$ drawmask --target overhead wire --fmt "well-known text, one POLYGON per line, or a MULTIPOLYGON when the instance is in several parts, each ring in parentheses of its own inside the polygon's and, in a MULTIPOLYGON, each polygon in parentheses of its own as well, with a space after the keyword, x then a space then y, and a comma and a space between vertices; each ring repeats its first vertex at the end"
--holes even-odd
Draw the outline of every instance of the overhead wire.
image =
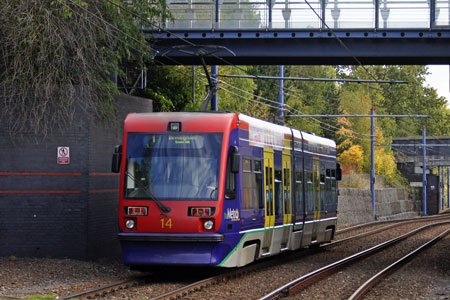
MULTIPOLYGON (((156 27, 160 30, 164 32, 168 33, 188 44, 194 47, 199 47, 197 45, 164 28, 155 23, 143 18, 129 9, 110 0, 106 0, 106 1, 119 8, 129 13, 135 17, 140 19, 142 21, 146 22, 152 26, 156 27)), ((376 82, 378 79, 373 76, 361 63, 351 51, 337 36, 312 7, 307 0, 305 0, 309 7, 310 7, 323 23, 333 34, 338 40, 339 42, 352 56, 376 82)), ((214 54, 210 55, 222 61, 227 65, 230 65, 234 67, 247 73, 247 70, 237 66, 218 56, 214 54)), ((338 130, 338 128, 322 121, 316 118, 311 118, 320 124, 330 127, 331 126, 338 130)), ((300 100, 300 98, 288 93, 289 96, 294 97, 300 100)), ((279 85, 283 90, 287 89, 284 86, 282 87, 279 85)), ((301 114, 304 114, 300 110, 296 110, 301 114)), ((370 135, 358 133, 362 135, 371 136, 370 135)), ((167 55, 166 58, 170 58, 167 55)), ((258 77, 257 75, 254 76, 258 77)))
MULTIPOLYGON (((279 101, 272 100, 256 95, 244 90, 237 87, 231 85, 222 80, 219 79, 218 81, 224 83, 229 86, 242 92, 250 94, 254 96, 270 102, 275 103, 279 106, 279 101)), ((340 128, 322 121, 316 118, 312 117, 311 118, 311 119, 315 119, 317 121, 322 125, 324 125, 336 131, 340 129, 340 128)), ((286 108, 286 110, 293 112, 297 112, 303 115, 308 116, 298 109, 287 104, 283 104, 286 108)), ((363 133, 361 133, 353 130, 349 130, 352 132, 356 135, 366 136, 370 137, 372 135, 363 133)), ((331 130, 329 129, 325 128, 321 127, 324 129, 331 130)))
MULTIPOLYGON (((309 7, 322 23, 334 37, 338 42, 350 55, 365 72, 376 81, 380 81, 371 73, 369 71, 361 62, 351 50, 336 34, 328 25, 325 21, 317 12, 308 1, 309 0, 305 0, 305 2, 309 7)), ((393 96, 391 92, 389 90, 381 89, 373 87, 368 87, 373 89, 380 90, 393 96)), ((415 123, 408 120, 406 121, 409 122, 414 125, 420 125, 420 123, 419 122, 415 123)))
MULTIPOLYGON (((123 35, 132 39, 136 42, 144 45, 147 47, 148 45, 143 43, 110 23, 101 18, 86 8, 71 0, 68 1, 89 13, 104 23, 109 25, 115 30, 123 35)), ((222 80, 217 80, 231 87, 251 95, 254 97, 262 99, 269 102, 275 103, 279 105, 278 101, 271 100, 249 92, 241 89, 230 84, 222 80)), ((325 122, 316 119, 319 123, 337 130, 341 129, 325 122)), ((289 109, 299 112, 300 114, 304 114, 300 110, 285 104, 286 107, 285 110, 289 111, 289 109)), ((248 71, 228 62, 219 57, 217 57, 224 61, 232 66, 247 72, 248 71)), ((353 131, 354 130, 349 130, 357 135, 361 135, 370 136, 370 135, 353 131)), ((142 19, 141 17, 135 14, 131 10, 124 9, 135 16, 142 19)), ((252 99, 247 99, 254 102, 256 102, 264 105, 266 103, 252 99)), ((173 59, 174 58, 167 57, 175 63, 179 65, 183 65, 182 64, 173 59)), ((114 3, 109 0, 105 0, 120 8, 124 8, 123 7, 114 3)), ((153 58, 156 62, 162 65, 166 65, 154 58, 153 58)), ((268 106, 272 108, 279 109, 279 106, 277 107, 266 104, 268 106)), ((98 27, 98 25, 88 20, 94 26, 98 27)), ((237 92, 232 94, 241 96, 237 92)), ((326 128, 325 128, 321 128, 325 130, 331 130, 326 128)), ((188 41, 186 41, 193 45, 196 45, 188 41)), ((206 75, 200 72, 201 75, 205 76, 206 75)), ((78 12, 76 11, 72 9, 72 11, 78 12)), ((227 91, 232 93, 231 91, 227 90, 227 91)), ((161 28, 161 30, 166 30, 161 28)), ((116 38, 118 36, 113 36, 116 38)), ((186 39, 180 38, 182 40, 186 39)), ((180 69, 176 71, 181 71, 180 69)), ((147 20, 150 23, 154 24, 147 20)), ((240 96, 243 98, 247 98, 240 96)), ((104 30, 103 28, 100 29, 104 30)))
MULTIPOLYGON (((279 109, 280 108, 275 106, 259 101, 258 101, 254 99, 248 98, 239 94, 222 87, 221 90, 223 90, 233 95, 247 100, 250 101, 264 105, 271 108, 279 109)), ((283 110, 285 110, 284 108, 283 110)))
MULTIPOLYGON (((146 22, 152 26, 157 27, 159 30, 167 33, 194 47, 199 47, 198 45, 162 27, 155 23, 143 18, 131 10, 123 6, 113 2, 112 0, 105 0, 115 6, 129 13, 135 17, 140 19, 142 21, 146 22)), ((247 73, 247 70, 236 65, 231 63, 223 58, 212 53, 211 56, 220 60, 226 64, 234 67, 238 69, 247 73)), ((340 42, 345 48, 352 53, 350 49, 341 41, 340 42)), ((315 13, 317 14, 307 1, 306 2, 315 13)), ((331 30, 325 22, 319 17, 327 27, 331 30)), ((362 65, 356 57, 352 54, 353 57, 362 65)), ((372 76, 377 83, 379 80, 372 76)), ((259 75, 253 75, 258 79, 259 79, 259 75)), ((335 34, 334 32, 332 33, 340 40, 335 34)), ((363 67, 367 72, 369 71, 363 67)), ((281 88, 286 89, 285 86, 281 88)), ((166 58, 170 58, 167 55, 166 58)), ((289 90, 292 91, 294 90, 289 90)))
MULTIPOLYGON (((146 46, 147 45, 129 35, 110 23, 105 21, 86 9, 86 8, 80 6, 76 3, 73 4, 85 10, 89 13, 100 19, 107 24, 112 28, 123 35, 128 37, 133 38, 133 40, 146 46)), ((256 98, 259 98, 269 102, 276 103, 278 106, 278 102, 273 100, 256 95, 244 90, 238 88, 222 80, 220 81, 226 84, 231 87, 237 89, 250 95, 256 98)), ((242 97, 241 95, 232 92, 228 90, 224 89, 228 92, 245 99, 273 108, 278 109, 278 107, 267 104, 266 103, 249 98, 242 97)), ((91 24, 103 30, 105 30, 96 24, 88 20, 91 24)), ((165 64, 161 62, 156 59, 153 60, 164 66, 165 64)), ((331 126, 335 129, 340 129, 338 128, 326 123, 322 123, 329 126, 331 126)), ((171 58, 174 63, 181 65, 180 63, 176 61, 171 58)), ((334 132, 327 128, 322 127, 322 129, 327 130, 334 132)), ((291 108, 299 112, 299 109, 291 108)), ((79 13, 79 12, 72 9, 74 12, 79 13)), ((113 36, 114 38, 118 38, 117 36, 113 36)), ((180 72, 183 70, 178 70, 176 71, 180 72)), ((204 76, 204 74, 200 72, 200 74, 204 76)), ((286 107, 285 110, 290 111, 286 107)), ((74 1, 70 0, 69 1, 73 3, 74 1)), ((108 31, 107 34, 111 34, 108 31)))

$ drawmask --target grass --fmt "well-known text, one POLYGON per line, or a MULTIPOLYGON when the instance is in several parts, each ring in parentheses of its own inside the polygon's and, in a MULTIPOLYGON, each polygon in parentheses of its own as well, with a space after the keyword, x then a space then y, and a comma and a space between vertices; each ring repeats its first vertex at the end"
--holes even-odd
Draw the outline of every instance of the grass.
POLYGON ((25 298, 26 299, 32 300, 37 299, 56 299, 56 296, 48 295, 43 295, 38 294, 34 295, 30 295, 25 298))

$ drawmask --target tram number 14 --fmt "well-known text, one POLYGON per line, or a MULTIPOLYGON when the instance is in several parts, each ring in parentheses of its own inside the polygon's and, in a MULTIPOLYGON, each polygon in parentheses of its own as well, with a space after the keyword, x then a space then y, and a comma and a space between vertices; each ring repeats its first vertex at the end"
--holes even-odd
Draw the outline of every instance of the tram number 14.
POLYGON ((162 218, 161 220, 160 218, 161 223, 161 227, 162 229, 167 228, 167 227, 171 229, 172 227, 172 219, 170 218, 166 219, 162 218))

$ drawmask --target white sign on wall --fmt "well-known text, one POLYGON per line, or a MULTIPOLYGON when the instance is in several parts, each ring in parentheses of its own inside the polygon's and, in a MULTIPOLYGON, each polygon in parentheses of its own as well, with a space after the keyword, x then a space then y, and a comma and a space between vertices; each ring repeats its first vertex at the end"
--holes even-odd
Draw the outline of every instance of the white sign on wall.
POLYGON ((70 164, 70 152, 69 147, 57 147, 57 163, 60 164, 70 164))

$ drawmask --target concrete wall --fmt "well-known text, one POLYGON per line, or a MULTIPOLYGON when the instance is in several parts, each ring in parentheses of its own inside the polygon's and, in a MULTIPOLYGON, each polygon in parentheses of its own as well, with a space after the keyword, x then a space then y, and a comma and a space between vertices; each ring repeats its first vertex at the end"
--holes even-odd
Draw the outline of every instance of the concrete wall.
MULTIPOLYGON (((375 204, 377 220, 386 220, 407 218, 416 216, 420 213, 420 208, 414 194, 399 188, 387 188, 383 189, 376 189, 375 194, 375 204)), ((374 221, 371 194, 370 190, 350 188, 339 188, 338 207, 338 225, 360 223, 374 221)))
POLYGON ((0 256, 63 257, 82 259, 89 259, 105 256, 118 255, 120 250, 117 239, 119 186, 119 176, 111 172, 111 160, 115 145, 122 143, 122 126, 125 115, 130 112, 152 112, 152 102, 147 99, 124 96, 118 100, 119 119, 117 123, 102 123, 94 121, 90 116, 80 110, 76 114, 74 120, 70 126, 64 129, 55 129, 46 136, 37 136, 31 133, 25 135, 21 138, 12 138, 9 133, 0 130, 0 256), (70 148, 70 164, 66 165, 57 164, 57 146, 66 146, 70 148))

